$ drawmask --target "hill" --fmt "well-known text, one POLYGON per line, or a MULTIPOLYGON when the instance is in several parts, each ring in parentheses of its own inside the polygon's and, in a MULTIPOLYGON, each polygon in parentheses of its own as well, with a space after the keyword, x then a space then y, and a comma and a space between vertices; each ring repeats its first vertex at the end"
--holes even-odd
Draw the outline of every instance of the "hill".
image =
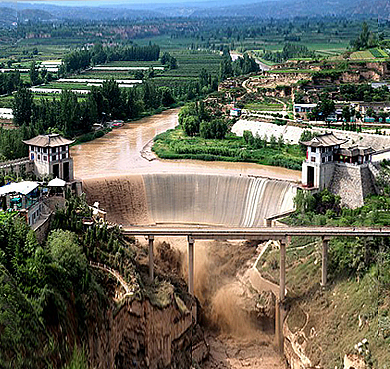
MULTIPOLYGON (((97 3, 89 7, 85 1, 77 6, 63 6, 60 0, 57 5, 43 2, 38 4, 36 3, 18 2, 17 7, 18 11, 22 11, 23 18, 27 18, 24 13, 27 9, 43 12, 30 15, 30 19, 40 19, 45 20, 52 19, 77 19, 100 20, 128 18, 127 19, 158 17, 214 17, 218 16, 225 17, 241 17, 245 16, 263 18, 284 18, 330 16, 351 17, 365 17, 380 16, 383 20, 390 17, 390 0, 289 0, 285 1, 277 0, 255 1, 247 0, 243 1, 233 0, 226 1, 207 1, 168 3, 155 3, 131 4, 127 3, 110 5, 97 3)), ((15 4, 8 2, 0 2, 0 7, 7 7, 15 9, 15 4)))

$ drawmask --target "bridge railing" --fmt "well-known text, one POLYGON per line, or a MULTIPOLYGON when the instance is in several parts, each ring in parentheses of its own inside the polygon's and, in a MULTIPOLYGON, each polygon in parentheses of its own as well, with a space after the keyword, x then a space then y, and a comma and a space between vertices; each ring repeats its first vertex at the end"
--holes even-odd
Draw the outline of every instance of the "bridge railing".
POLYGON ((120 283, 125 290, 127 295, 128 294, 134 294, 133 288, 132 290, 127 283, 117 270, 116 270, 105 264, 104 264, 97 262, 90 261, 89 264, 93 267, 98 268, 107 272, 113 275, 120 283))

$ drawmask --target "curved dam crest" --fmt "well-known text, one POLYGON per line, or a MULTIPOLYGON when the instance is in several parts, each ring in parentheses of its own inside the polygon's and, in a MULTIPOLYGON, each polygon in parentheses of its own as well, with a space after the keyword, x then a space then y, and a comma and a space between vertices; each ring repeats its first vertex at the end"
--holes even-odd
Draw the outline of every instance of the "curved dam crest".
POLYGON ((296 193, 296 188, 291 182, 261 178, 226 175, 200 174, 177 174, 160 173, 156 174, 128 175, 85 180, 83 184, 88 203, 99 202, 101 208, 107 211, 107 220, 124 226, 133 225, 162 224, 192 224, 217 225, 243 227, 258 227, 264 225, 264 218, 293 209, 293 199, 296 193))

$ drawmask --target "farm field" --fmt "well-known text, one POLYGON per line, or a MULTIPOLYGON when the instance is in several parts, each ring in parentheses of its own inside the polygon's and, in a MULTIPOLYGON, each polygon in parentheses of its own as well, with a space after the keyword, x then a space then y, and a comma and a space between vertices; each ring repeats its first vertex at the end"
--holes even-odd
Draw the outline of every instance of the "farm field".
POLYGON ((267 104, 265 103, 251 103, 245 105, 245 109, 257 111, 281 111, 283 110, 283 106, 282 104, 274 103, 267 104))
POLYGON ((369 50, 359 51, 353 52, 350 56, 351 61, 352 60, 375 60, 384 61, 382 60, 389 57, 388 55, 383 49, 379 48, 374 48, 369 50))
MULTIPOLYGON (((177 59, 178 68, 171 70, 155 70, 154 75, 151 79, 157 86, 166 86, 174 88, 179 86, 184 83, 197 80, 200 74, 203 69, 214 75, 218 74, 221 57, 219 53, 193 50, 182 50, 176 49, 168 52, 177 59)), ((134 80, 136 71, 100 70, 91 69, 84 72, 67 77, 77 79, 90 79, 107 80, 111 79, 122 80, 134 80)), ((79 83, 53 81, 46 85, 40 86, 40 88, 69 89, 91 89, 93 86, 87 86, 88 82, 83 83, 79 83)), ((154 66, 163 67, 159 61, 150 62, 128 61, 121 61, 117 62, 111 62, 103 65, 106 67, 137 67, 154 66)), ((162 49, 161 55, 164 51, 162 49)))
MULTIPOLYGON (((177 59, 178 68, 173 70, 154 70, 154 76, 150 78, 158 87, 167 86, 175 88, 188 82, 196 81, 203 69, 215 76, 218 74, 221 57, 219 53, 206 51, 190 50, 184 50, 178 49, 176 44, 176 50, 169 50, 170 54, 177 59)), ((102 81, 112 79, 121 80, 120 83, 133 84, 135 77, 136 70, 95 70, 91 69, 81 73, 69 76, 66 78, 79 80, 84 78, 86 82, 77 81, 73 82, 67 81, 53 81, 35 88, 39 90, 50 89, 90 90, 93 87, 87 85, 90 83, 98 84, 102 82, 90 81, 87 80, 100 80, 102 81)), ((162 68, 161 61, 115 61, 103 65, 109 67, 148 67, 152 66, 162 68)), ((39 55, 40 60, 36 60, 37 64, 42 61, 51 61, 60 59, 68 49, 60 47, 60 52, 54 53, 52 48, 46 48, 48 55, 39 55)), ((12 107, 12 96, 4 96, 0 98, 0 107, 8 108, 12 107)), ((55 96, 55 93, 34 93, 34 100, 55 96)), ((23 72, 20 76, 24 82, 29 83, 30 79, 28 72, 23 72)), ((32 60, 22 62, 12 65, 28 68, 32 60)), ((162 49, 161 55, 167 50, 162 49)), ((148 74, 148 71, 143 72, 148 74)))

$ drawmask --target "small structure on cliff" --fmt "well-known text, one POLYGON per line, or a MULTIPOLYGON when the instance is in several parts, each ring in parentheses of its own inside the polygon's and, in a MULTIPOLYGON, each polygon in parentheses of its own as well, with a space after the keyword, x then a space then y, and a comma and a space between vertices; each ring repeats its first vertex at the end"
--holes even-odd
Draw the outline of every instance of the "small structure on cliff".
POLYGON ((34 164, 34 171, 37 176, 41 178, 47 176, 51 176, 59 178, 67 182, 71 182, 74 178, 73 173, 73 160, 70 155, 69 147, 74 141, 66 139, 58 134, 50 134, 46 135, 41 135, 23 142, 29 146, 29 158, 34 164))
POLYGON ((22 182, 14 183, 10 183, 4 186, 0 187, 0 197, 3 210, 9 209, 20 213, 26 218, 26 222, 30 225, 34 225, 39 218, 42 210, 41 191, 39 190, 39 186, 38 182, 24 181, 22 182))
POLYGON ((314 137, 309 141, 299 142, 307 147, 306 158, 302 166, 302 182, 304 186, 311 187, 315 187, 321 190, 329 186, 333 174, 335 159, 340 156, 338 155, 341 145, 347 142, 347 139, 339 139, 332 133, 314 137))
POLYGON ((322 190, 327 187, 335 194, 340 195, 342 203, 347 206, 353 208, 364 205, 364 198, 368 195, 375 192, 375 187, 372 172, 371 163, 374 150, 370 147, 346 146, 348 139, 341 139, 337 137, 332 133, 327 133, 322 135, 314 137, 309 141, 299 142, 307 147, 306 158, 302 166, 302 183, 304 187, 322 190))

